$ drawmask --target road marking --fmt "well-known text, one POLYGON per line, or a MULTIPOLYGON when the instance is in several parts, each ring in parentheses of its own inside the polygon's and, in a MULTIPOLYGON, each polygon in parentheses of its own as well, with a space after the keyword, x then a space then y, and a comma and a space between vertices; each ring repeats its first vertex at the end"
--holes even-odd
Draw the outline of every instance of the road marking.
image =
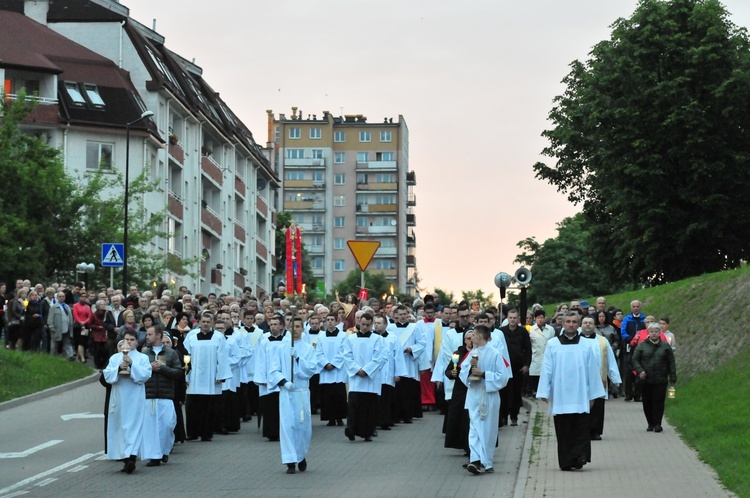
POLYGON ((73 473, 78 472, 87 468, 88 468, 88 465, 80 465, 68 470, 67 472, 73 473))
POLYGON ((103 461, 107 460, 107 456, 106 455, 102 455, 99 457, 95 459, 98 461, 103 461))
POLYGON ((50 440, 50 441, 26 450, 22 452, 18 452, 0 453, 0 459, 23 458, 28 456, 34 453, 47 448, 63 442, 63 440, 50 440))
MULTIPOLYGON (((76 459, 62 464, 52 469, 45 471, 34 476, 30 477, 10 486, 0 489, 0 496, 32 483, 39 480, 66 469, 72 467, 92 458, 97 457, 105 453, 102 451, 95 453, 90 453, 82 456, 76 459)), ((25 491, 22 491, 3 498, 10 498, 10 496, 17 496, 20 494, 25 494, 25 491)))
POLYGON ((12 498, 18 496, 19 496, 30 493, 28 492, 30 491, 19 491, 12 494, 8 495, 4 498, 12 498))
POLYGON ((61 419, 64 421, 68 421, 74 419, 85 419, 100 418, 104 418, 104 414, 93 414, 89 412, 84 412, 82 413, 77 413, 61 415, 61 419))
POLYGON ((36 484, 37 487, 43 487, 56 481, 59 478, 48 478, 46 479, 45 479, 36 484))

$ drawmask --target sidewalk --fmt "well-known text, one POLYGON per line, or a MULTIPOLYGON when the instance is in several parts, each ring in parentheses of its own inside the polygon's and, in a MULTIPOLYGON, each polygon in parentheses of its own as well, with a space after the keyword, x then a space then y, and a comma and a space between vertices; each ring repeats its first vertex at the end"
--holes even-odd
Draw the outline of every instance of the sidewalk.
POLYGON ((621 398, 607 400, 603 441, 592 441, 592 462, 579 471, 562 472, 557 465, 557 442, 552 418, 547 414, 548 404, 530 399, 531 411, 525 449, 515 493, 516 498, 567 497, 578 498, 608 496, 646 497, 689 496, 731 497, 735 495, 722 488, 714 471, 699 460, 696 453, 684 443, 671 425, 663 421, 664 433, 647 432, 641 402, 626 402, 621 398), (539 436, 533 436, 535 419, 539 436))

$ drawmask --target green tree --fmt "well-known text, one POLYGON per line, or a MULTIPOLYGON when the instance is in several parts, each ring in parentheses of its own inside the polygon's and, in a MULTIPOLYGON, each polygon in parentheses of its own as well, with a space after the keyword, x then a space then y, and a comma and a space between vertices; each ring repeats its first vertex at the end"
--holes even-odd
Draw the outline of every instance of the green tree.
MULTIPOLYGON (((535 302, 550 304, 588 295, 607 294, 613 293, 617 288, 606 275, 605 269, 598 264, 592 254, 590 233, 582 212, 572 217, 566 218, 557 225, 557 236, 539 244, 533 237, 522 240, 517 245, 525 251, 516 257, 515 262, 529 265, 533 277, 528 289, 527 297, 529 306, 535 302)), ((513 302, 517 302, 518 298, 514 293, 513 302)))
POLYGON ((461 291, 462 299, 468 302, 474 299, 478 300, 482 309, 486 309, 486 308, 495 304, 492 299, 492 295, 485 295, 484 291, 480 289, 475 291, 461 291))
POLYGON ((434 291, 439 297, 439 302, 443 305, 447 305, 453 303, 454 299, 454 294, 451 292, 443 290, 439 288, 435 288, 434 291))
POLYGON ((567 90, 555 100, 549 116, 554 128, 542 133, 551 143, 542 153, 556 160, 555 165, 535 164, 536 176, 556 186, 575 204, 581 203, 590 232, 592 251, 613 282, 657 284, 707 272, 736 267, 750 255, 750 141, 747 136, 750 125, 750 53, 746 31, 733 26, 725 9, 717 0, 641 0, 631 19, 618 19, 613 25, 612 37, 595 45, 587 62, 574 61, 564 82, 567 90))
MULTIPOLYGON (((365 286, 369 291, 369 295, 372 297, 382 298, 382 294, 390 294, 390 283, 383 274, 377 273, 371 273, 365 270, 365 286)), ((361 270, 351 270, 345 279, 341 281, 335 286, 334 290, 339 292, 342 302, 347 294, 353 294, 358 295, 360 289, 361 277, 361 270)))
MULTIPOLYGON (((277 255, 275 276, 285 276, 286 254, 286 229, 292 224, 292 214, 287 211, 281 211, 277 213, 275 239, 277 251, 277 255)), ((317 281, 312 272, 312 268, 309 254, 305 246, 305 234, 302 232, 302 274, 303 282, 306 286, 308 299, 316 298, 315 291, 317 287, 317 281)))

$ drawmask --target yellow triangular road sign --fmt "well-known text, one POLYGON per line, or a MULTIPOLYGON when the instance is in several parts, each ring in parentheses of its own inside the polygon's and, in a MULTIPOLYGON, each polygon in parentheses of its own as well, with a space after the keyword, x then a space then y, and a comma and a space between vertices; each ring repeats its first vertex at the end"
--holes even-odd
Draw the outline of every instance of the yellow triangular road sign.
POLYGON ((362 271, 366 270, 378 248, 380 247, 381 243, 377 241, 369 241, 351 240, 346 242, 362 271))

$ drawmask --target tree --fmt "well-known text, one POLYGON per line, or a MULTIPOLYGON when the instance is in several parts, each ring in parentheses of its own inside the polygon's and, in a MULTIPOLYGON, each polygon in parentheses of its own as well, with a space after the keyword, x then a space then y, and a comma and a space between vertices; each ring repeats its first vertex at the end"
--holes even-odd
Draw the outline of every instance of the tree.
POLYGON ((492 295, 485 295, 484 291, 480 289, 475 291, 462 291, 462 300, 469 302, 473 299, 478 300, 483 310, 495 304, 492 302, 492 295))
MULTIPOLYGON (((281 211, 277 213, 276 222, 276 230, 275 239, 277 251, 277 258, 275 276, 285 276, 286 260, 286 229, 292 224, 292 214, 287 211, 281 211)), ((317 281, 312 272, 312 268, 309 254, 305 247, 305 238, 303 232, 302 237, 302 274, 303 282, 306 286, 306 292, 309 298, 315 297, 315 290, 317 287, 317 281)))
POLYGON ((518 242, 517 246, 526 250, 513 261, 529 265, 533 277, 528 289, 528 304, 539 302, 545 304, 550 304, 596 294, 610 294, 618 290, 607 277, 605 269, 597 264, 590 246, 590 233, 582 212, 567 218, 557 225, 558 235, 540 244, 532 237, 518 242))
MULTIPOLYGON (((365 270, 365 286, 368 290, 370 296, 380 298, 385 294, 390 294, 390 288, 391 284, 382 273, 371 273, 365 270)), ((344 300, 344 296, 350 294, 358 295, 361 282, 361 274, 360 270, 353 270, 348 273, 347 277, 335 286, 335 290, 339 292, 342 301, 344 300)))
POLYGON ((439 303, 445 306, 446 305, 453 303, 454 298, 454 294, 451 292, 445 291, 439 288, 435 288, 434 293, 438 294, 439 299, 439 303))
POLYGON ((750 253, 750 139, 750 113, 750 54, 746 32, 730 23, 726 10, 715 0, 641 0, 631 19, 618 19, 614 24, 611 38, 596 45, 585 63, 574 61, 564 82, 567 90, 556 98, 549 117, 555 127, 542 133, 551 143, 542 153, 557 160, 553 167, 540 162, 535 165, 536 176, 556 186, 573 203, 582 205, 594 255, 614 283, 657 284, 711 271, 737 267, 750 253))

